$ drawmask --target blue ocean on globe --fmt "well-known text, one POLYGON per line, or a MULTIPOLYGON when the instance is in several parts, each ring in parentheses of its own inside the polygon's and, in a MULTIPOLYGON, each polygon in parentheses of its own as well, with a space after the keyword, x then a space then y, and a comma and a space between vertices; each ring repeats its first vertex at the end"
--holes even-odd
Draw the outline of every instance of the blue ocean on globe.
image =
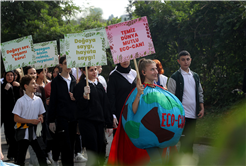
POLYGON ((182 104, 178 98, 174 95, 161 87, 157 86, 154 87, 146 86, 144 90, 144 94, 141 95, 137 112, 134 114, 132 110, 132 103, 134 102, 137 92, 137 88, 135 88, 129 97, 124 106, 122 114, 122 121, 123 127, 126 133, 134 145, 138 148, 144 149, 154 147, 158 147, 163 148, 176 145, 178 142, 181 136, 185 122, 185 115, 184 110, 182 104))

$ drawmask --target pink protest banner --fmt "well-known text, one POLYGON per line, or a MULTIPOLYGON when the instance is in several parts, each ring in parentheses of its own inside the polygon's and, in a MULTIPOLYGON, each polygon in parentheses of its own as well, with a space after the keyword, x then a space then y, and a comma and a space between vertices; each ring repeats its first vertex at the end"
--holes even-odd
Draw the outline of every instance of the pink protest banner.
POLYGON ((107 36, 109 43, 114 62, 115 64, 123 62, 145 56, 156 53, 155 52, 155 51, 148 24, 147 18, 146 16, 140 18, 120 23, 112 25, 106 27, 107 36))

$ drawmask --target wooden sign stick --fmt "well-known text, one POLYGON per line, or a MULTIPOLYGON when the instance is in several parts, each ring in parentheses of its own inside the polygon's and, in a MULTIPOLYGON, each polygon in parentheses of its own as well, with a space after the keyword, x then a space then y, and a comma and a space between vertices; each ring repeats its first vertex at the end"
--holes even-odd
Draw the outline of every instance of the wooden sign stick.
MULTIPOLYGON (((140 82, 139 81, 140 85, 142 85, 140 76, 137 63, 135 58, 134 60, 133 58, 135 67, 137 74, 137 78, 140 82)), ((142 93, 143 95, 143 92, 142 93)))
MULTIPOLYGON (((88 81, 88 71, 87 67, 85 67, 86 73, 86 86, 89 86, 88 81)), ((91 95, 87 94, 87 99, 90 100, 90 96, 91 95)))
POLYGON ((78 76, 79 78, 78 73, 79 68, 77 66, 76 70, 77 78, 77 83, 79 83, 79 79, 78 76))
POLYGON ((45 68, 43 68, 44 79, 44 83, 46 86, 47 80, 45 72, 45 68))
POLYGON ((21 67, 21 77, 25 76, 24 75, 23 67, 21 67))

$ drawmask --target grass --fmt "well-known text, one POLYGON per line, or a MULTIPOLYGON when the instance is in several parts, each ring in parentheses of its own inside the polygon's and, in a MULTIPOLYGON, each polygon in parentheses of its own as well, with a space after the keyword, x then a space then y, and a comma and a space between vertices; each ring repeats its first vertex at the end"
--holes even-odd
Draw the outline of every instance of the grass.
POLYGON ((246 102, 245 101, 244 99, 234 103, 229 106, 226 106, 222 108, 209 107, 205 108, 205 116, 202 118, 197 120, 196 133, 196 137, 203 137, 211 139, 218 139, 222 133, 221 129, 218 128, 220 123, 228 123, 227 120, 230 116, 230 115, 234 114, 235 110, 234 107, 242 102, 246 102))

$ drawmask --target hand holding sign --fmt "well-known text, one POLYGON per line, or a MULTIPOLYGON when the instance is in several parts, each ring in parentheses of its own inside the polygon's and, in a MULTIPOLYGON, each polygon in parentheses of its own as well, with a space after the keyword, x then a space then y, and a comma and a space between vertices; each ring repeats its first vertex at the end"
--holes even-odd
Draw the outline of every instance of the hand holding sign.
POLYGON ((145 56, 155 53, 155 51, 150 33, 149 27, 148 26, 147 17, 144 17, 124 22, 108 26, 106 28, 107 35, 114 62, 115 64, 145 56))
MULTIPOLYGON (((93 66, 106 65, 107 63, 105 44, 105 41, 104 34, 100 32, 96 32, 92 31, 94 32, 86 32, 74 34, 66 34, 65 37, 65 43, 68 66, 68 68, 77 67, 85 67, 86 71, 86 84, 88 87, 88 75, 87 66, 93 66)), ((87 99, 90 100, 89 93, 86 93, 87 99)))
POLYGON ((155 53, 155 52, 149 28, 148 25, 147 18, 146 16, 141 18, 140 18, 108 26, 106 28, 107 35, 109 42, 113 58, 115 64, 120 63, 131 60, 132 59, 134 60, 135 68, 137 72, 137 76, 139 80, 141 78, 140 77, 137 64, 136 59, 137 58, 149 55, 155 53))
POLYGON ((87 97, 88 100, 88 96, 90 93, 90 85, 89 87, 88 85, 84 87, 84 96, 87 97))

